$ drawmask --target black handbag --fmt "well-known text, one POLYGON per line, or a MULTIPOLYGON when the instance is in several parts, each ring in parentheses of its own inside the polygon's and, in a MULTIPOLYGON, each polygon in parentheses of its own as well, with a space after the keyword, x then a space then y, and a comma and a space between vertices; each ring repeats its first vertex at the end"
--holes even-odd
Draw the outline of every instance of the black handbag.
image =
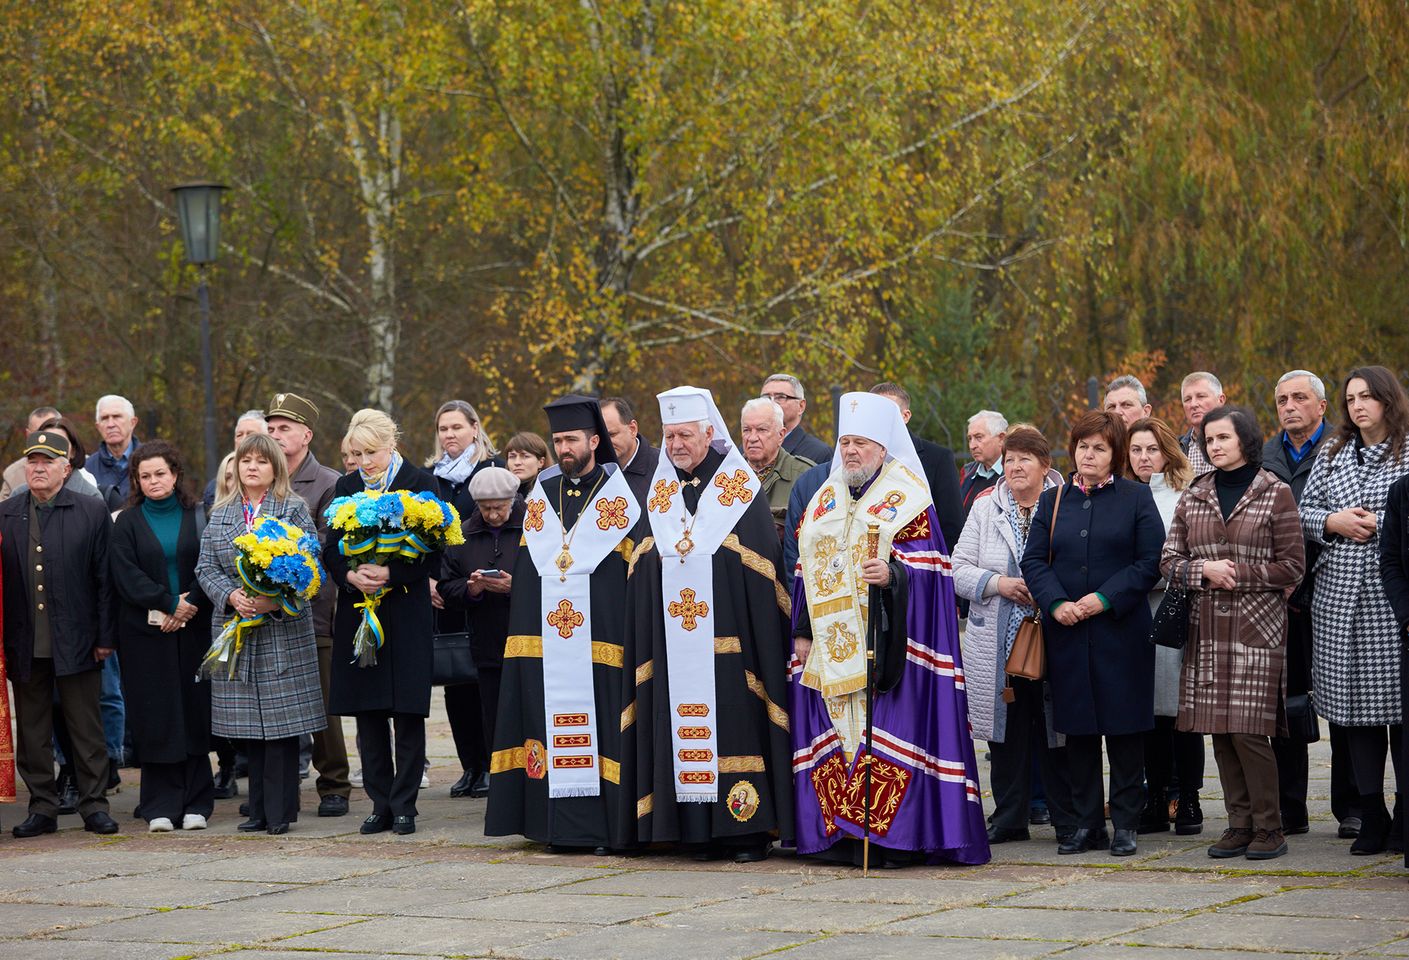
POLYGON ((1189 622, 1189 592, 1187 588, 1187 571, 1188 567, 1187 563, 1180 571, 1184 585, 1168 584, 1165 594, 1153 617, 1150 638, 1151 643, 1175 649, 1183 649, 1187 642, 1189 622))
POLYGON ((1296 694, 1287 697, 1285 707, 1289 730, 1288 738, 1294 742, 1309 744, 1317 743, 1320 738, 1319 720, 1311 694, 1296 694))
POLYGON ((448 686, 478 681, 478 672, 471 653, 470 633, 461 631, 433 635, 432 685, 448 686))

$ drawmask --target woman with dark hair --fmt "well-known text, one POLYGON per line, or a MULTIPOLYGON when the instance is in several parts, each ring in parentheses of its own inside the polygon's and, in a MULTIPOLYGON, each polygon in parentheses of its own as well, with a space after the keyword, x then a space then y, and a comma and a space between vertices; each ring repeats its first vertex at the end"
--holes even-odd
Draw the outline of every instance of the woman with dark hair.
MULTIPOLYGON (((435 416, 435 453, 425 464, 434 473, 442 499, 456 507, 463 524, 474 512, 476 505, 470 486, 472 478, 484 468, 503 464, 475 409, 464 400, 450 400, 440 406, 435 416)), ((457 750, 463 773, 450 788, 450 797, 457 798, 484 795, 487 791, 489 756, 482 744, 493 737, 486 736, 482 726, 481 696, 478 684, 473 682, 444 686, 445 705, 455 742, 467 749, 457 750)), ((468 629, 464 610, 446 610, 436 577, 432 576, 429 583, 434 615, 434 632, 436 636, 464 634, 468 629)), ((428 778, 423 778, 423 786, 429 786, 428 778)))
POLYGON ((987 833, 990 844, 1029 839, 1029 813, 1035 759, 1045 788, 1052 822, 1060 841, 1076 829, 1071 810, 1065 750, 1051 733, 1045 681, 1008 676, 1004 669, 1022 620, 1036 611, 1019 568, 1040 494, 1061 483, 1061 475, 1051 468, 1051 450, 1046 438, 1035 428, 1019 425, 1010 428, 1002 448, 1003 471, 994 487, 977 497, 951 556, 956 594, 971 600, 964 644, 964 671, 972 736, 989 742, 994 808, 987 833))
POLYGON ((141 764, 139 811, 152 832, 204 829, 214 807, 214 785, 209 761, 211 713, 210 685, 194 681, 210 639, 211 605, 195 577, 204 517, 189 489, 182 456, 171 444, 157 439, 139 445, 130 458, 130 504, 116 518, 109 546, 110 574, 118 604, 117 623, 128 728, 141 764))
POLYGON ((1278 770, 1270 738, 1286 734, 1286 601, 1304 573, 1304 547, 1291 488, 1261 466, 1263 440, 1253 414, 1244 408, 1224 405, 1206 413, 1198 429, 1202 453, 1215 469, 1194 480, 1176 510, 1162 554, 1162 570, 1170 582, 1186 584, 1193 596, 1180 685, 1178 730, 1212 736, 1229 827, 1207 853, 1216 858, 1274 859, 1288 852, 1280 814, 1278 770))
MULTIPOLYGON (((1160 646, 1155 650, 1154 727, 1145 737, 1146 804, 1140 820, 1139 833, 1168 832, 1171 817, 1169 793, 1170 784, 1177 784, 1178 805, 1174 815, 1176 833, 1183 835, 1200 834, 1204 823, 1199 796, 1204 778, 1205 756, 1203 735, 1175 730, 1179 704, 1179 678, 1183 656, 1180 650, 1160 646)), ((1149 485, 1166 532, 1181 497, 1193 478, 1193 470, 1172 428, 1160 418, 1146 417, 1133 422, 1129 428, 1127 477, 1149 485)), ((1150 610, 1157 610, 1164 597, 1167 585, 1162 580, 1150 594, 1150 610)))
POLYGON ((1400 669, 1400 629, 1379 572, 1379 541, 1390 485, 1409 473, 1409 398, 1392 372, 1378 365, 1351 370, 1341 392, 1342 423, 1320 452, 1300 501, 1300 517, 1305 537, 1324 546, 1314 564, 1315 584, 1311 602, 1313 638, 1313 686, 1317 709, 1328 722, 1343 727, 1354 783, 1362 801, 1361 830, 1351 848, 1351 854, 1377 854, 1404 835, 1402 801, 1397 793, 1393 820, 1384 803, 1384 765, 1388 746, 1398 782, 1402 784, 1400 669))
POLYGON ((1055 729, 1066 736, 1076 830, 1057 847, 1060 854, 1078 854, 1107 843, 1103 810, 1102 737, 1110 766, 1111 853, 1118 856, 1134 855, 1143 797, 1143 736, 1153 725, 1154 653, 1148 639, 1152 618, 1146 597, 1157 581, 1164 529, 1149 487, 1122 477, 1126 462, 1126 429, 1123 420, 1102 410, 1082 415, 1073 426, 1068 450, 1075 470, 1067 484, 1042 493, 1020 567, 1029 591, 1042 614, 1055 729))
POLYGON ((515 434, 505 445, 505 457, 507 469, 519 479, 519 496, 526 497, 532 490, 539 473, 549 465, 550 459, 547 445, 543 438, 536 433, 524 431, 515 434))

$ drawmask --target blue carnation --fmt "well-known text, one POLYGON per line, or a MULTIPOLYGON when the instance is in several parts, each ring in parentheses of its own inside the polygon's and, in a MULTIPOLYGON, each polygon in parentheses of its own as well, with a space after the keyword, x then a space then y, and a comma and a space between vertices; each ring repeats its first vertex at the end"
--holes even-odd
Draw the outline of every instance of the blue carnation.
POLYGON ((311 584, 312 575, 308 564, 302 556, 281 556, 273 559, 268 569, 268 573, 271 579, 284 586, 292 588, 296 592, 303 592, 311 584))
POLYGON ((378 498, 375 502, 377 516, 384 521, 388 521, 391 526, 399 526, 404 516, 404 509, 400 497, 393 495, 386 495, 378 498))

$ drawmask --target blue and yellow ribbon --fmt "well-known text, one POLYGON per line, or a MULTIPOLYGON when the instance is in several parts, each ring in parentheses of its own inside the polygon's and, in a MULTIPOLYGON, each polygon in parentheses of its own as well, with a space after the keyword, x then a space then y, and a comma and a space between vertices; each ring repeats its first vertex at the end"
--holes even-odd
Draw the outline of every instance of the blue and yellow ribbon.
POLYGON ((373 594, 363 594, 364 601, 354 604, 355 609, 362 610, 362 619, 353 638, 354 663, 362 667, 369 667, 376 665, 376 653, 382 646, 385 640, 384 630, 377 615, 377 610, 381 600, 389 591, 391 587, 383 587, 373 594))
POLYGON ((282 590, 275 590, 271 591, 263 589, 253 580, 246 570, 244 557, 236 557, 236 569, 244 585, 247 590, 264 597, 277 600, 283 613, 289 616, 296 616, 301 608, 298 598, 289 594, 282 590))

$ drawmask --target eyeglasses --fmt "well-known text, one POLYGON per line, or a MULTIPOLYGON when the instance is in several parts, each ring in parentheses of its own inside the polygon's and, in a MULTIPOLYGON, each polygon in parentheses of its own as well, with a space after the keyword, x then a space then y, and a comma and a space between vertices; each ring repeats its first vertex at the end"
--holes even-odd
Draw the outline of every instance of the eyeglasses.
POLYGON ((760 397, 769 399, 779 403, 786 401, 800 401, 802 398, 783 393, 763 393, 760 397))

